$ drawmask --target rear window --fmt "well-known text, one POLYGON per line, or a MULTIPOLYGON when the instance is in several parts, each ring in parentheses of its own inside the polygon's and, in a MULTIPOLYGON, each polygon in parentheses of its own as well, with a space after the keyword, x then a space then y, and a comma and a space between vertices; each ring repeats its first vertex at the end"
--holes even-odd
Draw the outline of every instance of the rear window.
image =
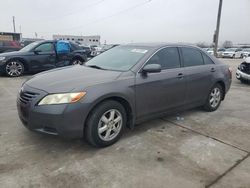
POLYGON ((71 45, 72 50, 81 50, 82 48, 78 45, 76 43, 70 42, 70 47, 71 45))
POLYGON ((184 47, 183 46, 182 51, 184 66, 186 67, 195 66, 204 65, 203 60, 201 52, 195 49, 191 48, 184 47))
POLYGON ((207 56, 208 55, 203 54, 202 53, 203 56, 205 66, 206 65, 213 64, 215 63, 211 60, 212 59, 207 56))

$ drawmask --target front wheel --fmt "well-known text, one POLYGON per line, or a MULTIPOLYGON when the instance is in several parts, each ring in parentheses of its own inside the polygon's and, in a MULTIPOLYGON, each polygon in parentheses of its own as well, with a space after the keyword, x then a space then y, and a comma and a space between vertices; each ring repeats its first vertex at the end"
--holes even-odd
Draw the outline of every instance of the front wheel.
POLYGON ((5 71, 8 76, 13 77, 17 77, 22 75, 24 71, 24 67, 23 63, 17 60, 12 60, 8 62, 7 63, 5 67, 5 71))
POLYGON ((106 101, 98 105, 91 113, 87 121, 85 132, 85 137, 88 143, 89 143, 94 146, 99 147, 105 147, 113 144, 117 141, 118 141, 121 136, 127 120, 126 117, 126 112, 123 106, 119 103, 115 101, 109 100, 111 101, 106 101))
POLYGON ((211 112, 217 110, 221 103, 221 102, 223 95, 223 91, 222 87, 218 84, 216 84, 211 90, 208 97, 205 106, 204 104, 204 109, 207 111, 211 112))

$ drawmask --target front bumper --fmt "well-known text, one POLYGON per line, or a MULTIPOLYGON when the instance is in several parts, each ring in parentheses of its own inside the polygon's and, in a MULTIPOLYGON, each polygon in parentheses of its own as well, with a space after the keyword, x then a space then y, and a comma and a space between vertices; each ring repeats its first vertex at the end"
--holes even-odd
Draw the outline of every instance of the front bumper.
POLYGON ((0 73, 5 73, 5 64, 1 64, 0 62, 0 73))
POLYGON ((84 123, 88 113, 87 109, 87 104, 85 105, 80 102, 72 104, 51 105, 47 105, 39 106, 37 104, 43 97, 47 95, 47 93, 43 91, 35 89, 25 85, 23 87, 23 91, 20 92, 17 99, 17 104, 18 114, 20 119, 24 125, 26 127, 31 130, 38 132, 54 135, 58 135, 67 138, 79 138, 83 137, 84 123), (25 98, 27 98, 25 92, 29 94, 36 93, 34 94, 38 94, 26 103, 25 98))
POLYGON ((240 80, 246 80, 250 81, 250 74, 247 74, 243 72, 238 69, 237 68, 236 74, 236 78, 240 80))
POLYGON ((225 58, 233 58, 234 56, 234 54, 222 54, 222 57, 225 58))

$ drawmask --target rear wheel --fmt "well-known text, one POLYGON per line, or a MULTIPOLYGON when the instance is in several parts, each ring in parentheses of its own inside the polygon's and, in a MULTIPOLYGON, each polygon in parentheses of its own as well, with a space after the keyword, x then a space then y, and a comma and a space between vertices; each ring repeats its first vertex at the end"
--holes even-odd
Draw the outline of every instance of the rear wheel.
POLYGON ((117 141, 118 141, 122 134, 124 127, 126 124, 127 119, 126 118, 126 112, 123 106, 119 103, 115 101, 110 100, 102 103, 97 106, 91 113, 87 121, 85 132, 85 137, 88 143, 89 143, 94 146, 99 147, 105 147, 113 144, 117 141))
POLYGON ((82 59, 78 58, 74 59, 73 59, 71 63, 73 65, 83 65, 84 63, 84 61, 82 59))
POLYGON ((206 102, 205 106, 204 104, 204 109, 207 111, 211 112, 217 110, 218 107, 220 106, 223 95, 223 90, 220 84, 216 84, 211 90, 206 102))
POLYGON ((241 83, 243 84, 247 84, 249 82, 246 80, 240 79, 241 83))
POLYGON ((8 76, 13 77, 17 77, 22 75, 24 71, 24 67, 23 63, 17 60, 12 60, 8 62, 7 63, 5 67, 5 71, 8 76))

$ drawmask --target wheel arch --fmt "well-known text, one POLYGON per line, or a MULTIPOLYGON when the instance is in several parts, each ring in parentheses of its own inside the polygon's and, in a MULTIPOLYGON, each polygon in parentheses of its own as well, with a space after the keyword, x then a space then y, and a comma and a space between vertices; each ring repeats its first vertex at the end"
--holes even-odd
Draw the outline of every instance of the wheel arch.
POLYGON ((223 80, 219 80, 214 84, 219 84, 222 88, 223 89, 222 102, 225 98, 226 90, 226 86, 223 80))
POLYGON ((120 103, 124 108, 126 112, 127 118, 127 122, 126 127, 133 129, 134 127, 134 111, 131 104, 128 101, 125 97, 118 95, 110 95, 102 97, 95 101, 95 102, 91 107, 89 111, 86 119, 85 119, 83 131, 84 131, 86 122, 87 122, 89 117, 90 117, 92 111, 99 105, 105 101, 112 100, 120 103))
POLYGON ((12 57, 14 58, 10 58, 7 62, 7 63, 15 60, 20 61, 22 64, 23 62, 24 67, 24 71, 29 71, 29 66, 27 62, 24 58, 18 57, 12 57))

